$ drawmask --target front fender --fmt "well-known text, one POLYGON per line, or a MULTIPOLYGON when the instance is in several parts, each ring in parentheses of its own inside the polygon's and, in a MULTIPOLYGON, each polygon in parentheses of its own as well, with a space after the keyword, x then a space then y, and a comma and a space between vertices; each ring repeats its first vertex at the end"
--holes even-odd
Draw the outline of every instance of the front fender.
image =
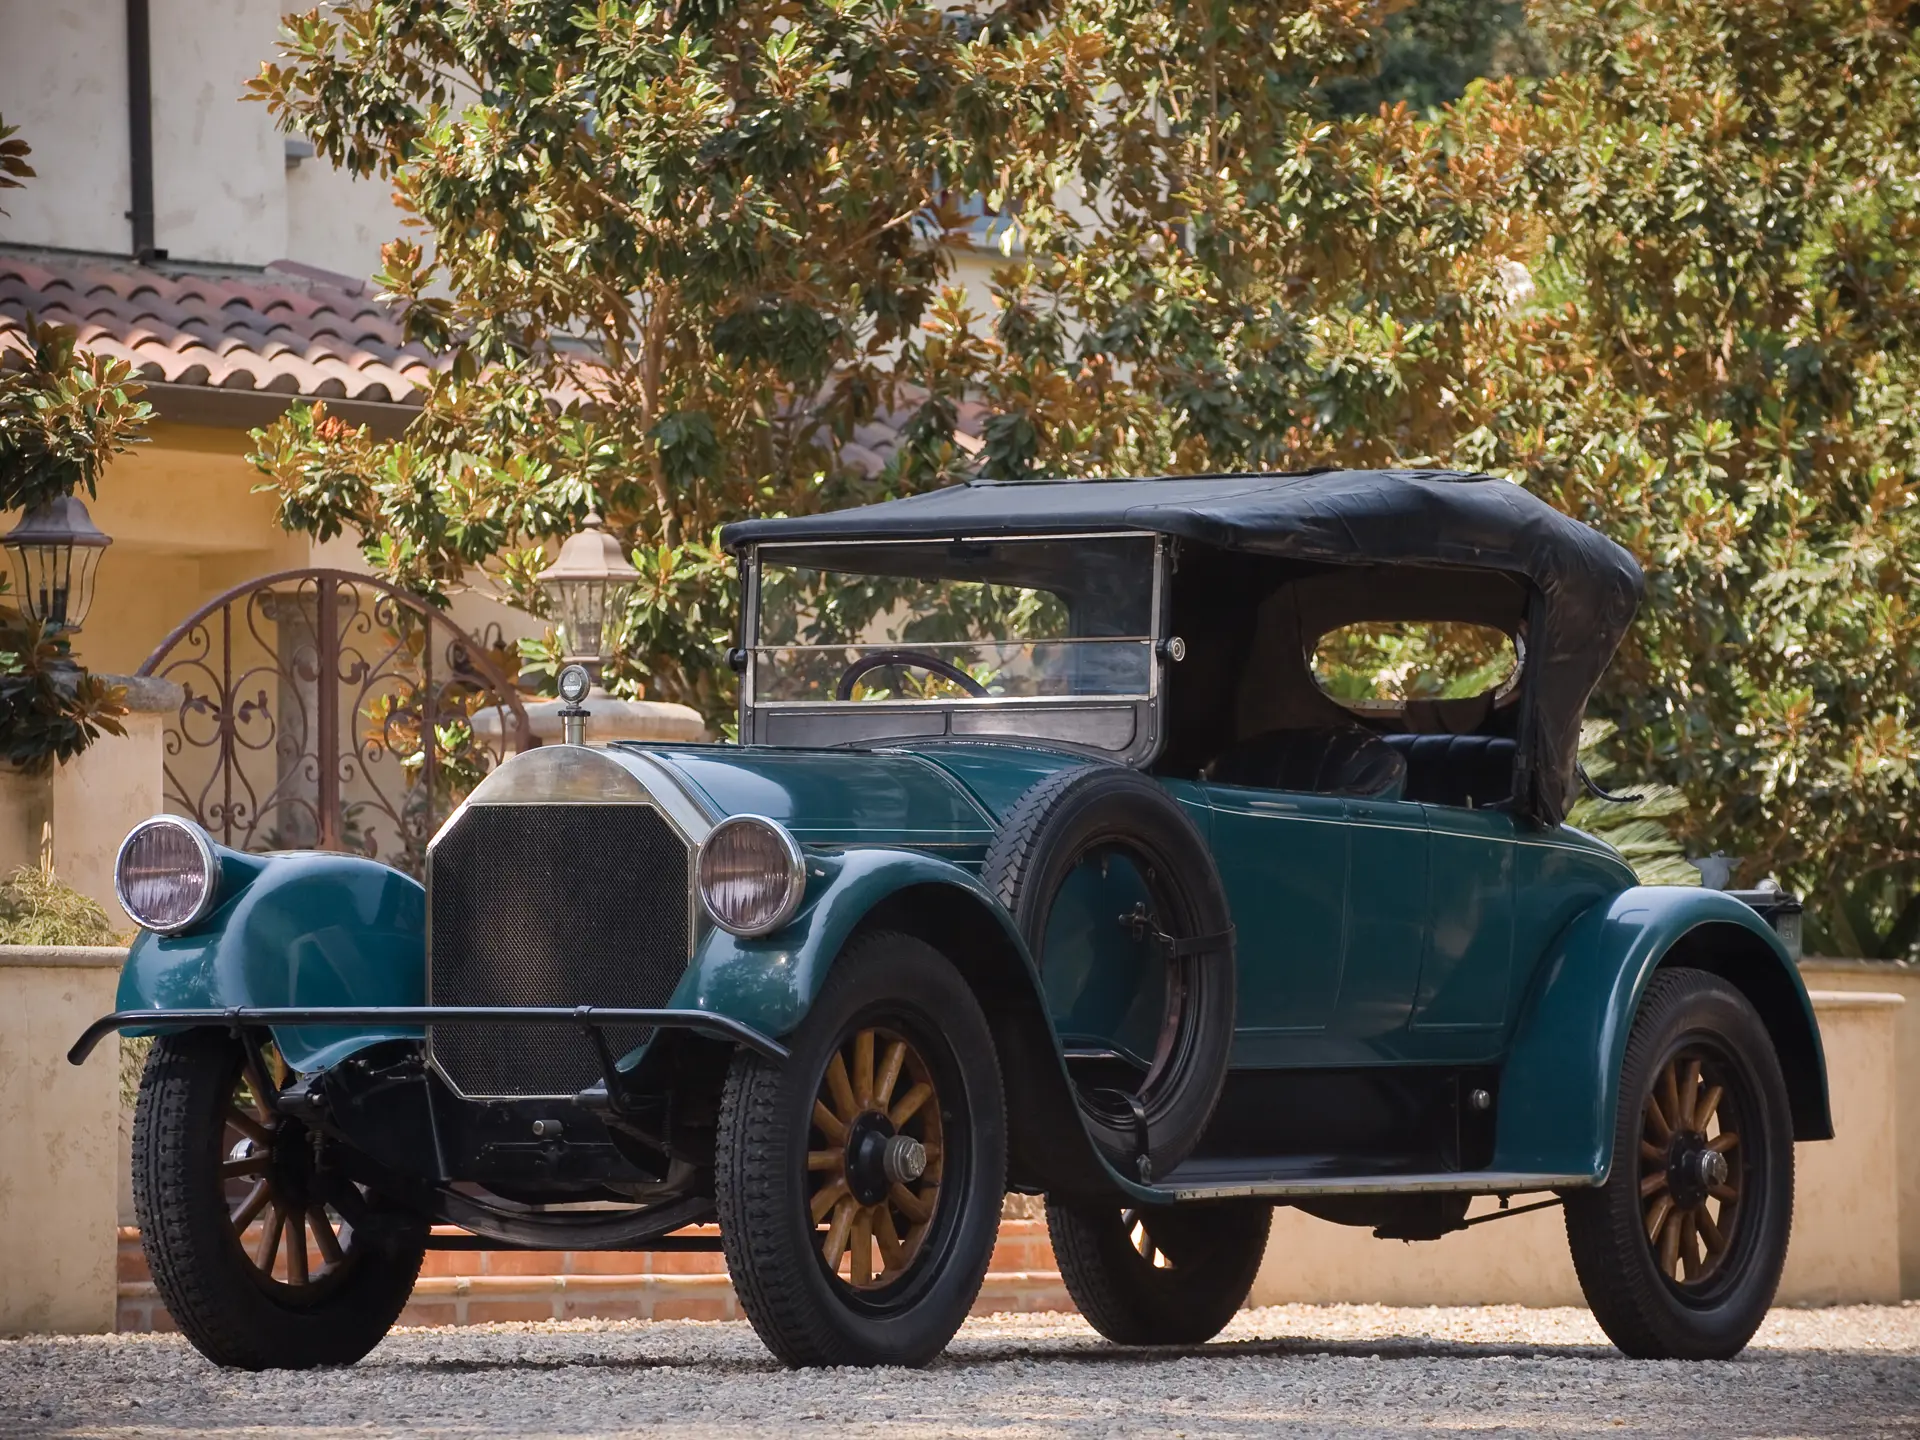
MULTIPOLYGON (((418 881, 361 856, 313 852, 261 857, 220 849, 222 897, 213 914, 187 934, 169 936, 143 931, 134 943, 120 980, 116 1010, 253 1007, 422 1005, 425 992, 425 894, 418 881)), ((378 1040, 421 1037, 419 1027, 371 1029, 275 1027, 274 1040, 289 1065, 302 1072, 323 1068, 378 1040)))
POLYGON ((953 864, 917 851, 878 847, 806 855, 809 893, 790 924, 770 935, 746 938, 715 928, 703 940, 668 1005, 724 1015, 774 1037, 786 1036, 803 1019, 825 981, 830 965, 860 923, 889 897, 913 886, 935 884, 966 893, 997 919, 1007 941, 1020 955, 1036 996, 1040 994, 1039 976, 1014 925, 973 874, 953 864))
POLYGON ((1503 1072, 1495 1158, 1496 1170, 1581 1177, 1603 1184, 1611 1168, 1614 1121, 1628 1036, 1646 985, 1662 965, 1686 965, 1720 974, 1753 1001, 1769 1029, 1787 1079, 1798 1140, 1831 1136, 1823 1055, 1813 1010, 1797 968, 1774 932, 1751 908, 1718 891, 1680 887, 1634 887, 1586 910, 1563 931, 1539 969, 1503 1072))
POLYGON ((1122 1204, 1164 1198, 1118 1173, 1092 1142, 1074 1097, 1059 1038, 1048 1012, 1038 971, 1013 921, 975 876, 950 862, 917 851, 875 847, 807 855, 809 896, 791 924, 771 936, 747 939, 716 930, 705 939, 670 1002, 672 1008, 702 1010, 739 1021, 766 1035, 785 1037, 804 1019, 842 949, 858 927, 867 923, 914 933, 948 955, 979 998, 994 1035, 1008 1100, 1009 1182, 1015 1188, 1122 1204))

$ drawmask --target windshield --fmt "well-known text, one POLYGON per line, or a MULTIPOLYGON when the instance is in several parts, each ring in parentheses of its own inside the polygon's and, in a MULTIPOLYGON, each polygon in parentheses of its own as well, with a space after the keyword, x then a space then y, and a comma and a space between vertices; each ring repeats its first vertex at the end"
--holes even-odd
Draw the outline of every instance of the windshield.
POLYGON ((852 704, 1084 697, 1143 698, 1150 692, 1155 540, 1148 535, 1102 535, 992 541, 883 542, 760 546, 757 615, 751 682, 754 702, 852 704))

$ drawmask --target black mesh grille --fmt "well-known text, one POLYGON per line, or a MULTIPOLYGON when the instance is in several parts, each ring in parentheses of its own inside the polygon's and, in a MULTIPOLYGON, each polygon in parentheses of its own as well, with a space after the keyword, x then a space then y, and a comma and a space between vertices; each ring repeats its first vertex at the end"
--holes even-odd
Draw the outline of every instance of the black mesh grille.
MULTIPOLYGON (((665 1003, 689 961, 690 850, 657 811, 645 805, 514 805, 472 806, 436 844, 429 859, 430 924, 429 1003, 458 1005, 654 1007, 665 1003)), ((430 1037, 432 1052, 447 1077, 465 1094, 479 1096, 572 1094, 602 1078, 591 1044, 572 1027, 473 1025, 434 1025, 430 1037)), ((608 1031, 616 1056, 641 1043, 650 1031, 633 1027, 608 1031)))

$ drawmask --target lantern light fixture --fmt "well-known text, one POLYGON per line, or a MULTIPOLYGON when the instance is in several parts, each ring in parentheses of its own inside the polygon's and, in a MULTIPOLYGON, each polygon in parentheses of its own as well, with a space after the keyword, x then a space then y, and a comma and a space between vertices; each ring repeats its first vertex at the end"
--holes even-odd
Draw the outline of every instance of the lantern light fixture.
POLYGON ((614 642, 627 599, 640 579, 640 572, 628 562, 617 539, 605 531, 601 515, 591 511, 584 517, 583 528, 564 542, 554 563, 535 576, 549 601, 561 634, 563 661, 586 665, 596 684, 613 655, 614 642))
POLYGON ((0 540, 11 556, 16 584, 16 601, 23 614, 54 632, 73 633, 80 629, 92 603, 96 572, 102 552, 112 540, 93 523, 86 506, 77 496, 67 495, 43 502, 25 512, 18 524, 0 540))

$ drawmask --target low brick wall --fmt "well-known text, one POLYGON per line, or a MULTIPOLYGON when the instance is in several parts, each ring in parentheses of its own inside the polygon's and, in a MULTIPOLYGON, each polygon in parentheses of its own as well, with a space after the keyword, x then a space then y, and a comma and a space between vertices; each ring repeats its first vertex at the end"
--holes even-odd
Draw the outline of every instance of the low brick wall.
MULTIPOLYGON (((718 1252, 608 1252, 432 1251, 399 1324, 424 1326, 577 1319, 732 1319, 740 1316, 723 1257, 718 1252)), ((1054 1311, 1074 1308, 1060 1280, 1043 1220, 1005 1220, 974 1313, 1054 1311)), ((150 1278, 136 1228, 123 1226, 119 1232, 117 1329, 122 1332, 168 1331, 174 1328, 150 1278)), ((693 1233, 716 1234, 709 1227, 693 1233)))

